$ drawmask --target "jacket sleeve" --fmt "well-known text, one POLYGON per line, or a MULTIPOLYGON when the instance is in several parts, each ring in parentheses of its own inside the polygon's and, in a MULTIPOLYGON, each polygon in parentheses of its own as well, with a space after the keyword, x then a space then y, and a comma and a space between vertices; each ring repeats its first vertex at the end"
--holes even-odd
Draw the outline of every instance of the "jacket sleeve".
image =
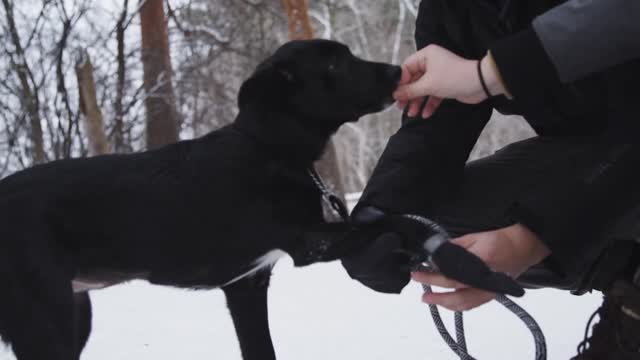
MULTIPOLYGON (((404 213, 421 211, 453 188, 456 182, 461 181, 465 163, 479 135, 491 116, 491 108, 489 104, 469 105, 453 101, 445 101, 434 115, 427 120, 419 118, 410 119, 403 115, 403 125, 398 132, 391 137, 372 175, 354 212, 365 206, 374 206, 388 213, 404 213)), ((443 8, 443 0, 422 0, 417 18, 415 38, 418 49, 435 44, 463 53, 469 53, 470 49, 458 33, 455 39, 443 22, 445 15, 443 8)))
POLYGON ((567 83, 581 78, 587 75, 630 60, 640 56, 640 2, 636 0, 571 0, 551 10, 535 19, 533 23, 533 28, 540 39, 545 50, 554 65, 562 82, 567 83))
POLYGON ((371 177, 355 210, 354 215, 361 207, 374 206, 387 213, 393 214, 416 213, 421 214, 428 213, 432 206, 451 194, 462 181, 465 163, 480 133, 491 115, 491 108, 484 106, 470 106, 451 101, 441 104, 440 109, 427 120, 421 119, 412 119, 405 123, 398 132, 391 137, 371 177))
POLYGON ((491 46, 491 52, 509 91, 515 98, 535 96, 549 88, 573 82, 589 75, 640 57, 640 42, 636 40, 640 35, 640 3, 636 0, 570 0, 550 10, 534 19, 532 26, 518 33, 500 40, 491 46))

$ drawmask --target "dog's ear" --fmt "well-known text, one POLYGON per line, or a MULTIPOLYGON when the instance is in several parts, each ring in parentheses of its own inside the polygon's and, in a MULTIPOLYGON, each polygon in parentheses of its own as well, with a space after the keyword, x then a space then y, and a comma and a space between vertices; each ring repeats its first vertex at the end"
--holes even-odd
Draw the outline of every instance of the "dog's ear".
POLYGON ((275 105, 280 99, 284 99, 298 83, 298 79, 293 62, 280 61, 278 62, 265 62, 258 67, 252 76, 243 83, 240 89, 238 97, 238 105, 240 109, 253 102, 258 101, 262 103, 275 105))

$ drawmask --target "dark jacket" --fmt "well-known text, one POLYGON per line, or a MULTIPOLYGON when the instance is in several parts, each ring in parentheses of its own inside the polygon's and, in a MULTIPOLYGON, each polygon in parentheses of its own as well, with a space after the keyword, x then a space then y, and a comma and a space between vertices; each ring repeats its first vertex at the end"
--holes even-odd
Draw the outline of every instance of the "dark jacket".
MULTIPOLYGON (((583 136, 593 138, 593 147, 603 149, 598 153, 605 167, 589 174, 576 174, 550 188, 544 184, 544 194, 534 188, 528 196, 513 200, 512 211, 506 215, 515 221, 523 223, 540 236, 552 251, 552 256, 564 273, 582 272, 606 245, 600 235, 606 226, 638 202, 640 195, 640 146, 635 144, 640 134, 640 60, 626 58, 578 71, 575 80, 560 79, 557 69, 531 23, 538 16, 565 2, 554 0, 517 1, 483 0, 422 0, 416 24, 416 42, 419 49, 431 44, 438 44, 464 57, 479 59, 490 49, 514 99, 509 100, 501 96, 477 105, 467 105, 447 100, 428 121, 408 121, 390 140, 371 178, 355 211, 370 204, 390 213, 429 213, 456 188, 463 175, 465 162, 480 132, 490 117, 493 108, 503 113, 522 115, 541 137, 583 136), (623 146, 610 147, 611 143, 627 143, 623 146)), ((553 174, 549 174, 549 181, 553 182, 553 174)))
POLYGON ((550 58, 555 70, 563 83, 568 83, 608 68, 617 65, 640 58, 640 44, 637 40, 640 36, 640 2, 633 0, 570 0, 537 17, 533 22, 533 27, 544 48, 546 54, 550 58))

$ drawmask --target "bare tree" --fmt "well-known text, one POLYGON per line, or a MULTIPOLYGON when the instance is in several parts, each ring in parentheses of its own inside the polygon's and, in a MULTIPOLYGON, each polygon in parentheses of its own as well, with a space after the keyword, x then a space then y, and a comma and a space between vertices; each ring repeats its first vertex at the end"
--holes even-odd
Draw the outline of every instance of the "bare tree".
POLYGON ((33 163, 43 163, 46 159, 41 121, 39 110, 40 103, 37 94, 38 90, 34 80, 33 74, 27 60, 18 31, 15 25, 13 4, 7 0, 2 0, 11 41, 15 50, 14 52, 7 52, 11 65, 19 79, 22 93, 22 106, 29 118, 30 130, 30 135, 33 151, 33 163))

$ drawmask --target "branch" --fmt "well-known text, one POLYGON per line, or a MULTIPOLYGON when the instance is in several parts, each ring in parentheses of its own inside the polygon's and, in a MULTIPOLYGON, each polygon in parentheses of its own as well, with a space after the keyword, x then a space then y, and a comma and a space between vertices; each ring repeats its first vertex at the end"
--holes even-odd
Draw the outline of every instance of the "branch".
POLYGON ((57 47, 56 66, 57 90, 58 94, 61 96, 68 118, 68 125, 66 131, 61 127, 61 122, 58 121, 59 129, 63 135, 63 156, 66 158, 70 157, 71 153, 71 135, 73 127, 73 112, 70 107, 68 92, 66 86, 63 65, 64 60, 63 58, 64 52, 72 26, 72 20, 68 18, 63 6, 64 19, 62 35, 57 47))
POLYGON ((33 26, 33 30, 30 35, 27 39, 25 46, 25 48, 29 48, 31 44, 31 42, 35 37, 37 33, 40 20, 44 18, 45 10, 47 6, 52 0, 44 0, 43 3, 42 7, 35 21, 33 26))
POLYGON ((364 25, 361 14, 360 10, 358 9, 354 0, 347 0, 347 5, 352 11, 354 13, 357 26, 358 34, 361 41, 364 54, 367 59, 372 59, 371 54, 369 50, 368 38, 365 32, 364 25))
POLYGON ((403 0, 406 8, 413 16, 415 18, 417 18, 417 10, 413 3, 412 4, 411 0, 403 0))
POLYGON ((402 40, 402 32, 404 25, 406 14, 406 5, 402 0, 398 0, 399 10, 398 21, 396 29, 395 38, 393 46, 392 57, 391 64, 398 64, 398 59, 400 47, 402 40))
POLYGON ((329 10, 325 3, 323 7, 324 13, 323 15, 318 12, 313 10, 309 10, 309 15, 322 25, 324 29, 324 31, 321 37, 325 39, 332 39, 332 28, 329 11, 329 10))
POLYGON ((145 4, 147 0, 140 0, 138 5, 137 7, 126 22, 124 26, 126 28, 127 28, 140 12, 142 8, 145 4))
MULTIPOLYGON (((230 38, 223 35, 218 31, 216 29, 200 25, 186 27, 179 21, 174 11, 167 0, 166 4, 168 11, 168 17, 175 23, 178 30, 182 32, 185 37, 190 37, 196 35, 203 34, 208 36, 220 43, 227 44, 231 42, 230 38)), ((254 5, 260 4, 259 3, 253 4, 254 5)))

